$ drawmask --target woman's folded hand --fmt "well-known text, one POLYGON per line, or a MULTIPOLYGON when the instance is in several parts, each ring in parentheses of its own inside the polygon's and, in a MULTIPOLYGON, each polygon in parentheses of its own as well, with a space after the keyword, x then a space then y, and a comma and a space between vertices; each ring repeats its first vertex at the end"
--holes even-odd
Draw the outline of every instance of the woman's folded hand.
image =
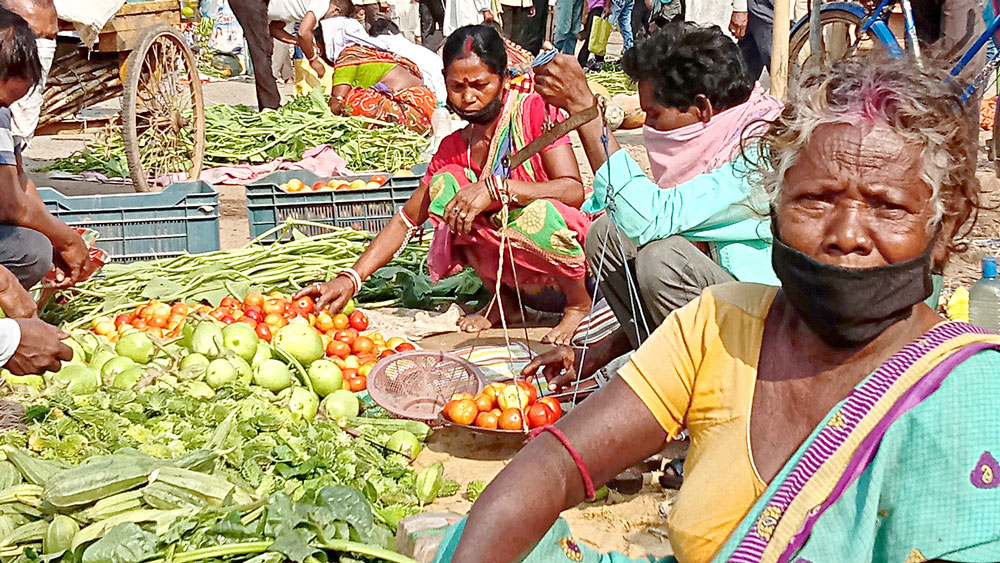
POLYGON ((451 228, 454 233, 460 235, 465 235, 470 232, 475 218, 489 207, 492 202, 491 198, 484 182, 479 181, 459 191, 446 207, 443 219, 451 228))

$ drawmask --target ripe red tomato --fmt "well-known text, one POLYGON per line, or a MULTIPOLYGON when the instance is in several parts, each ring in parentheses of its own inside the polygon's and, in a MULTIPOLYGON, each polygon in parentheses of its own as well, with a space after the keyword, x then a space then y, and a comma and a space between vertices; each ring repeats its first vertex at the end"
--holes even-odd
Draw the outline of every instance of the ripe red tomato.
POLYGON ((183 303, 175 303, 171 308, 171 314, 186 316, 191 312, 191 307, 183 303))
POLYGON ((279 315, 284 313, 285 302, 283 300, 275 299, 268 299, 263 303, 262 309, 265 314, 279 314, 279 315))
POLYGON ((246 324, 252 328, 256 328, 258 322, 248 316, 244 316, 237 321, 237 322, 241 323, 246 324))
POLYGON ((371 339, 362 336, 357 338, 352 345, 352 350, 360 356, 363 355, 370 354, 374 347, 374 343, 371 339))
POLYGON ((473 399, 476 404, 479 411, 484 412, 488 412, 493 408, 494 404, 494 397, 489 395, 485 393, 481 393, 477 395, 473 399))
POLYGON ((226 296, 228 297, 223 298, 219 306, 232 309, 240 306, 241 304, 237 299, 231 296, 226 296))
POLYGON ((369 324, 367 317, 359 310, 354 310, 349 317, 350 326, 359 332, 367 329, 369 324))
POLYGON ((276 314, 268 314, 264 319, 265 323, 274 327, 279 328, 286 326, 288 323, 286 319, 280 315, 276 314))
POLYGON ((543 403, 534 403, 528 410, 527 416, 530 429, 549 425, 553 423, 555 419, 555 415, 547 405, 543 403))
POLYGON ((244 301, 244 305, 248 308, 253 307, 258 308, 262 308, 264 304, 265 299, 262 293, 258 292, 251 292, 246 295, 244 301))
POLYGON ((338 313, 332 317, 332 321, 333 329, 338 331, 347 329, 350 325, 348 316, 342 313, 338 313))
POLYGON ((334 340, 340 341, 345 343, 349 345, 353 344, 355 337, 349 332, 345 330, 342 330, 335 333, 334 340))
POLYGON ((396 351, 391 349, 385 349, 378 355, 378 359, 380 360, 385 358, 391 355, 396 353, 396 351))
POLYGON ((544 404, 550 408, 554 415, 554 421, 559 419, 562 416, 563 412, 561 405, 558 400, 552 397, 543 397, 537 400, 537 403, 544 404))
POLYGON ((415 346, 413 344, 406 342, 398 345, 395 349, 396 352, 400 352, 411 351, 415 350, 415 346))
POLYGON ((523 426, 523 414, 521 410, 516 408, 509 408, 501 412, 502 413, 499 418, 499 428, 506 430, 522 430, 523 426))
POLYGON ((341 358, 345 358, 351 354, 351 346, 342 341, 334 339, 328 344, 326 349, 327 355, 341 358))
POLYGON ((304 317, 308 317, 308 315, 314 313, 315 309, 314 301, 310 297, 306 296, 293 301, 292 310, 297 314, 304 317))
POLYGON ((446 417, 457 424, 468 425, 474 422, 478 414, 478 410, 473 400, 469 399, 459 399, 450 401, 446 404, 445 411, 446 417))
POLYGON ((357 368, 343 368, 342 371, 342 376, 344 380, 347 380, 358 375, 357 368))
POLYGON ((528 404, 530 405, 536 401, 538 397, 538 392, 533 380, 522 380, 518 382, 518 386, 523 389, 527 393, 528 397, 528 404))
POLYGON ((348 379, 349 383, 350 391, 355 392, 362 391, 366 389, 367 385, 367 378, 362 375, 357 375, 348 379))
POLYGON ((476 416, 475 425, 478 427, 488 429, 498 429, 499 417, 495 414, 491 412, 481 412, 476 416))
POLYGON ((384 185, 387 181, 387 179, 385 175, 379 174, 377 174, 372 176, 370 181, 379 184, 380 186, 384 185))
POLYGON ((132 318, 129 314, 119 314, 115 319, 114 324, 116 328, 120 328, 123 324, 131 324, 132 318))
POLYGON ((264 323, 260 323, 256 325, 255 330, 256 333, 259 338, 267 342, 271 342, 272 335, 271 331, 268 325, 264 323))
POLYGON ((265 315, 261 309, 256 307, 249 307, 244 311, 244 316, 249 318, 259 323, 264 320, 265 315))
POLYGON ((219 319, 222 323, 228 325, 232 324, 236 322, 234 316, 230 315, 226 315, 219 319))

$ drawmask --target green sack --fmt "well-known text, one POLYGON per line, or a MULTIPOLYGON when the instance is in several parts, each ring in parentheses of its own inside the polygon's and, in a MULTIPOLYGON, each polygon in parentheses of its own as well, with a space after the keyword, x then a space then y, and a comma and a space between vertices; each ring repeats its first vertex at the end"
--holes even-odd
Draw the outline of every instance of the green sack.
POLYGON ((595 17, 592 24, 588 47, 589 51, 596 56, 604 57, 606 53, 608 41, 611 33, 612 27, 611 23, 606 19, 602 17, 595 17))

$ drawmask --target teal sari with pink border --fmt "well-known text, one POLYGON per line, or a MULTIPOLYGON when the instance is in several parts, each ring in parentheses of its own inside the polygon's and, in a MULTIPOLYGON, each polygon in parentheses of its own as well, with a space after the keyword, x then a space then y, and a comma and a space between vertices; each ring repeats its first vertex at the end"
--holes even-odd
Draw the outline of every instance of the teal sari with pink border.
MULTIPOLYGON (((774 563, 872 562, 911 563, 939 560, 961 563, 1000 561, 1000 389, 1000 337, 967 323, 942 323, 898 352, 857 386, 844 400, 834 407, 784 467, 716 555, 713 562, 774 563)), ((524 561, 531 563, 567 561, 605 563, 649 562, 670 563, 673 559, 631 559, 615 553, 601 553, 584 547, 572 537, 567 524, 560 519, 524 561)), ((450 561, 465 521, 449 531, 435 562, 450 561)))

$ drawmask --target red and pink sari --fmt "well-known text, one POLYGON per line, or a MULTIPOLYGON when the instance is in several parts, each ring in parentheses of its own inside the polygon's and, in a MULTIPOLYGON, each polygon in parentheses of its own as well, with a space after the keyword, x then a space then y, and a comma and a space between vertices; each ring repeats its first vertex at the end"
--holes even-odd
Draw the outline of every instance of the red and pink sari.
MULTIPOLYGON (((555 278, 582 279, 586 273, 586 262, 582 246, 591 221, 583 211, 558 201, 539 199, 524 207, 512 207, 505 225, 501 219, 501 206, 496 202, 476 218, 471 232, 463 236, 452 233, 442 219, 444 209, 458 191, 490 175, 501 173, 503 156, 513 154, 541 135, 546 119, 546 106, 539 95, 509 92, 489 151, 488 164, 483 168, 470 161, 469 148, 459 131, 444 139, 423 180, 429 186, 431 220, 437 226, 428 263, 432 278, 436 280, 457 273, 466 265, 473 267, 485 284, 495 284, 500 267, 501 239, 506 238, 510 248, 503 251, 513 255, 513 268, 509 258, 505 258, 501 282, 510 287, 553 285, 555 278)), ((526 182, 544 182, 549 180, 539 153, 510 172, 509 179, 526 182)), ((571 143, 565 135, 545 150, 571 143)), ((553 111, 548 118, 554 122, 559 116, 553 111)))

